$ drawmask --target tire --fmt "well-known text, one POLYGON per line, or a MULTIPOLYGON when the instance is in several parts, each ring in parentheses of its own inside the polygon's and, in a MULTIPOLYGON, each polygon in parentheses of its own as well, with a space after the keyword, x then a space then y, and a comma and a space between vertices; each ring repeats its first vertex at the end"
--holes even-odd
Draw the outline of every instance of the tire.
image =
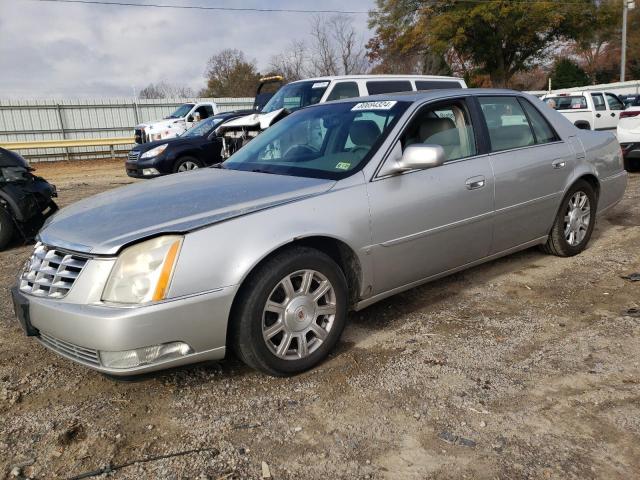
POLYGON ((0 205, 0 251, 2 251, 9 243, 13 237, 15 229, 11 215, 0 205))
POLYGON ((198 169, 203 167, 202 162, 195 158, 186 156, 179 158, 174 167, 174 172, 176 173, 180 172, 193 170, 198 169))
POLYGON ((574 256, 584 250, 589 241, 595 224, 595 216, 597 205, 597 198, 593 187, 587 182, 579 179, 569 190, 563 199, 559 210, 546 243, 543 247, 543 252, 562 257, 574 256), (585 197, 587 200, 583 206, 579 207, 585 197), (585 217, 585 208, 588 208, 588 216, 585 217), (588 219, 588 223, 583 220, 588 219))
POLYGON ((233 349, 243 362, 255 369, 273 376, 288 376, 308 370, 326 358, 338 341, 345 326, 347 314, 348 292, 345 276, 340 268, 330 257, 314 249, 303 247, 293 247, 277 254, 263 263, 245 282, 234 305, 230 328, 230 342, 233 349), (288 295, 285 286, 287 277, 291 282, 288 295), (322 295, 318 301, 313 300, 314 295, 322 295), (318 308, 323 309, 327 314, 319 313, 318 308), (329 290, 321 294, 328 284, 329 290), (305 290, 305 279, 308 286, 305 290))

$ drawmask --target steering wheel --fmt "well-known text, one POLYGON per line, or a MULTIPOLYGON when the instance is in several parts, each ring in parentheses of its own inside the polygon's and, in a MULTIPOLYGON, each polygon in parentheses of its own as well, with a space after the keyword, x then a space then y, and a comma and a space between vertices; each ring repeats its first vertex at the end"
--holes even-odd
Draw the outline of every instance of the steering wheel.
POLYGON ((287 159, 292 156, 296 155, 313 154, 317 153, 319 151, 308 145, 295 145, 287 149, 282 158, 287 159))

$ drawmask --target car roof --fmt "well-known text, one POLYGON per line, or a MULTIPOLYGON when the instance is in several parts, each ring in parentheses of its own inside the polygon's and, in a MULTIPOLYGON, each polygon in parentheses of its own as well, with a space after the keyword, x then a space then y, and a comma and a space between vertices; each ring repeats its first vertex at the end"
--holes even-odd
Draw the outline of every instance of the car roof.
POLYGON ((358 75, 348 75, 324 76, 302 79, 290 82, 290 84, 302 82, 315 81, 313 82, 351 79, 356 80, 360 79, 371 80, 399 80, 404 79, 421 80, 441 80, 464 81, 462 77, 430 75, 417 75, 413 74, 409 75, 394 74, 390 75, 385 74, 381 75, 368 74, 360 74, 358 75))
POLYGON ((456 97, 474 95, 515 95, 524 96, 523 92, 507 89, 489 89, 485 88, 479 89, 472 88, 468 89, 440 89, 420 91, 402 92, 350 98, 329 102, 330 103, 340 103, 376 101, 392 101, 419 102, 427 100, 433 100, 441 98, 456 97))

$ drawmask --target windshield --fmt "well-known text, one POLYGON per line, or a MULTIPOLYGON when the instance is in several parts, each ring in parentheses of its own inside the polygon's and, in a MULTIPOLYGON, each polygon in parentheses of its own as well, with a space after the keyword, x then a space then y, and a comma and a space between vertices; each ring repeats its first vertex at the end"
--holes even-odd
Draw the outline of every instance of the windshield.
POLYGON ((287 117, 265 131, 230 157, 222 166, 229 169, 318 178, 340 179, 350 175, 364 166, 383 141, 408 106, 409 102, 385 101, 376 102, 359 102, 333 103, 302 110, 287 117))
POLYGON ((182 118, 186 116, 192 108, 193 108, 194 104, 183 104, 176 110, 170 115, 166 118, 182 118))
POLYGON ((587 102, 585 96, 560 96, 556 97, 548 97, 543 101, 553 108, 557 110, 562 110, 587 109, 587 102))
POLYGON ((279 89, 271 99, 266 104, 261 111, 261 113, 269 113, 284 108, 293 111, 306 106, 318 103, 329 85, 329 81, 310 81, 308 82, 298 82, 286 85, 279 89))
POLYGON ((213 116, 201 121, 183 133, 180 137, 197 137, 206 135, 214 128, 224 120, 224 117, 219 117, 213 116))

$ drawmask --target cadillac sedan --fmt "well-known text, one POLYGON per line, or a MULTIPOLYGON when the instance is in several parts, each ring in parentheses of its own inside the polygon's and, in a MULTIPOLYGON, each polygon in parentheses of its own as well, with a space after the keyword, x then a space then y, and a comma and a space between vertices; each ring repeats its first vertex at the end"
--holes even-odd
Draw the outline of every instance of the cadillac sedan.
POLYGON ((627 180, 619 145, 611 133, 580 130, 532 96, 507 90, 442 90, 429 92, 378 96, 328 103, 303 109, 288 116, 251 141, 218 168, 208 168, 117 189, 76 203, 58 212, 40 233, 39 242, 12 292, 17 317, 26 333, 62 356, 110 375, 129 375, 223 357, 230 348, 247 364, 271 375, 289 375, 309 369, 326 358, 341 336, 349 310, 360 310, 384 298, 457 271, 536 245, 556 256, 578 255, 587 246, 598 214, 604 213, 622 198, 627 180))

